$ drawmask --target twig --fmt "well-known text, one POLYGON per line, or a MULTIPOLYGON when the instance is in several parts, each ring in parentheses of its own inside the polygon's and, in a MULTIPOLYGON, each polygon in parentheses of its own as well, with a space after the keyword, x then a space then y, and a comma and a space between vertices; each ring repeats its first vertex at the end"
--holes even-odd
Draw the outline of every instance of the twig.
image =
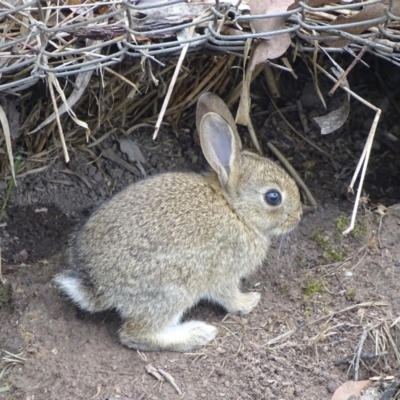
POLYGON ((117 77, 126 83, 131 86, 140 94, 142 94, 141 93, 137 86, 132 82, 131 81, 120 74, 119 74, 110 68, 109 67, 105 67, 105 70, 111 74, 117 77))
POLYGON ((175 382, 174 378, 168 373, 162 369, 160 368, 158 368, 158 372, 172 385, 179 395, 182 395, 182 392, 175 382))
POLYGON ((376 114, 374 119, 366 142, 364 148, 362 155, 357 166, 348 190, 353 190, 354 184, 359 172, 361 165, 363 166, 358 187, 354 206, 350 223, 349 227, 344 231, 343 230, 343 235, 347 235, 349 233, 354 229, 358 206, 360 201, 361 193, 366 172, 368 164, 370 154, 377 126, 381 114, 381 110, 377 108, 376 114))
MULTIPOLYGON (((183 47, 174 72, 169 85, 168 90, 166 95, 160 112, 155 126, 155 130, 153 136, 153 140, 156 139, 166 110, 171 96, 183 62, 185 58, 188 49, 191 43, 186 43, 183 47)), ((189 40, 193 35, 196 26, 194 25, 190 27, 187 37, 189 40)), ((201 19, 201 16, 193 20, 201 19)))
POLYGON ((375 301, 370 301, 372 302, 365 302, 353 305, 346 308, 338 311, 332 312, 319 318, 308 323, 305 325, 309 326, 326 319, 330 319, 336 315, 341 314, 345 312, 350 311, 357 308, 369 307, 378 306, 387 306, 388 304, 387 302, 379 301, 373 302, 375 301))
POLYGON ((103 156, 114 162, 123 168, 124 168, 130 172, 137 176, 140 176, 140 173, 138 169, 120 157, 118 155, 113 149, 109 148, 106 149, 101 152, 103 156))
POLYGON ((358 346, 357 353, 356 353, 350 366, 353 366, 354 368, 354 380, 357 381, 358 381, 358 377, 359 365, 361 356, 361 352, 363 347, 363 345, 367 336, 368 332, 367 330, 363 330, 358 346))
POLYGON ((267 92, 272 104, 280 116, 290 129, 303 140, 309 144, 320 152, 325 155, 331 159, 335 159, 336 158, 315 144, 306 137, 299 132, 286 118, 282 113, 276 104, 274 100, 270 95, 268 92, 267 92))
POLYGON ((9 161, 12 177, 15 181, 14 160, 12 150, 11 138, 11 134, 9 124, 6 113, 5 112, 0 103, 0 123, 2 127, 4 134, 9 161))
POLYGON ((95 395, 89 398, 89 400, 92 400, 98 397, 101 392, 101 385, 98 385, 97 387, 97 391, 95 395))
POLYGON ((247 127, 250 135, 250 137, 254 146, 260 155, 263 155, 263 152, 261 147, 259 143, 253 126, 250 115, 249 114, 247 127))
POLYGON ((280 98, 281 96, 272 68, 270 64, 266 64, 263 69, 264 78, 266 82, 269 91, 273 97, 274 98, 280 98))
POLYGON ((333 87, 328 93, 329 96, 332 96, 336 90, 342 83, 346 78, 349 73, 354 67, 358 61, 360 61, 362 57, 367 50, 367 46, 364 46, 360 52, 357 55, 353 61, 350 65, 334 85, 333 87))
POLYGON ((2 265, 1 250, 1 246, 0 249, 0 282, 1 284, 5 284, 5 280, 2 275, 2 265))
POLYGON ((296 103, 300 119, 301 125, 302 123, 304 133, 309 133, 310 131, 310 130, 306 116, 301 102, 300 100, 296 100, 296 103))
POLYGON ((52 102, 53 104, 54 113, 58 128, 61 142, 64 154, 65 161, 67 164, 70 160, 66 144, 62 126, 61 124, 60 117, 58 110, 57 102, 56 100, 53 86, 55 77, 52 73, 49 73, 49 79, 48 84, 52 102))
MULTIPOLYGON (((360 360, 365 361, 374 359, 380 357, 386 356, 388 353, 387 351, 383 351, 379 353, 372 352, 360 354, 360 360)), ((332 362, 336 366, 340 366, 340 365, 352 363, 353 359, 354 361, 354 356, 349 358, 339 359, 332 362)))
MULTIPOLYGON (((360 201, 361 193, 364 180, 368 163, 370 153, 374 137, 381 113, 381 110, 361 97, 356 94, 345 86, 341 86, 341 88, 353 97, 376 112, 375 117, 373 122, 366 142, 361 156, 349 187, 349 190, 353 190, 354 183, 358 176, 361 167, 363 167, 361 173, 360 180, 358 188, 352 215, 349 227, 344 231, 343 230, 343 235, 346 235, 354 229, 358 206, 360 201)), ((316 67, 322 72, 330 79, 335 82, 338 80, 330 74, 317 64, 316 63, 316 67)))
POLYGON ((317 203, 310 191, 303 181, 291 165, 282 154, 272 143, 268 142, 267 145, 269 148, 276 156, 281 162, 287 170, 292 177, 301 188, 304 192, 309 202, 312 207, 317 207, 317 203))
POLYGON ((400 354, 397 345, 394 340, 388 327, 386 322, 385 321, 384 328, 384 329, 391 345, 396 356, 398 362, 400 362, 400 354))

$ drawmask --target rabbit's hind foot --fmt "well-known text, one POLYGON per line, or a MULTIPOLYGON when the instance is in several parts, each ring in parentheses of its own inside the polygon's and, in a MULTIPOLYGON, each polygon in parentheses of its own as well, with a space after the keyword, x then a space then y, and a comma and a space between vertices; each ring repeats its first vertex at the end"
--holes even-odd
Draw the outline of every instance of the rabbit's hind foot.
POLYGON ((156 333, 152 332, 142 333, 138 334, 132 331, 136 325, 134 321, 127 320, 123 325, 119 333, 120 340, 122 344, 128 347, 146 351, 168 351, 185 352, 204 345, 214 339, 217 333, 217 328, 201 321, 190 321, 171 325, 161 331, 156 333))

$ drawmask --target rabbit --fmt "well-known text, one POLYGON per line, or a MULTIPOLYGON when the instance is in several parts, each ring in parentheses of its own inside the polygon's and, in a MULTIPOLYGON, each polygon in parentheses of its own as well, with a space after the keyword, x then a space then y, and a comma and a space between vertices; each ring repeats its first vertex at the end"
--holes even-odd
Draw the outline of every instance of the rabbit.
POLYGON ((299 191, 293 179, 277 164, 252 152, 243 150, 234 119, 223 101, 214 93, 205 93, 198 99, 196 119, 202 151, 212 170, 202 174, 177 172, 159 174, 132 184, 99 207, 73 236, 69 248, 69 263, 72 269, 61 273, 53 279, 61 291, 82 309, 92 313, 115 308, 123 320, 119 333, 120 342, 127 347, 145 351, 172 351, 185 352, 206 344, 215 338, 218 330, 213 325, 194 320, 181 322, 182 316, 202 299, 220 304, 230 313, 247 314, 256 307, 260 299, 260 292, 243 293, 240 288, 241 280, 256 271, 266 259, 271 238, 291 231, 300 221, 302 210, 299 191))

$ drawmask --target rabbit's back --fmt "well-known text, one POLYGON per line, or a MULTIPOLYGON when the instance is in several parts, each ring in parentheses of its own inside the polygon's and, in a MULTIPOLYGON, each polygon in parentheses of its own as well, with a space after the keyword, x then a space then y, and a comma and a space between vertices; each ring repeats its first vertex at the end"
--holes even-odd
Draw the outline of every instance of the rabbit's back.
POLYGON ((95 289, 105 294, 115 292, 118 285, 118 292, 124 295, 129 291, 137 293, 144 288, 154 286, 154 282, 163 282, 164 287, 170 284, 179 285, 184 284, 188 290, 197 296, 207 292, 209 287, 231 275, 241 275, 245 270, 248 274, 260 265, 266 254, 267 245, 240 221, 231 209, 217 187, 212 187, 207 179, 201 175, 186 173, 166 173, 131 185, 97 210, 73 239, 70 251, 70 263, 85 273, 94 284, 95 289))

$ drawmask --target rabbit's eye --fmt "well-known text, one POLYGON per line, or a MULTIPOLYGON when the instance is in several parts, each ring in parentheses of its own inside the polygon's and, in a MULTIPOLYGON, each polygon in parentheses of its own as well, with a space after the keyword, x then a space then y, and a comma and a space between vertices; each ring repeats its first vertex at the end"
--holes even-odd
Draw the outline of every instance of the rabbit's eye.
POLYGON ((265 200, 268 204, 272 206, 276 206, 280 205, 282 201, 282 197, 279 191, 275 190, 269 190, 264 196, 265 200))

